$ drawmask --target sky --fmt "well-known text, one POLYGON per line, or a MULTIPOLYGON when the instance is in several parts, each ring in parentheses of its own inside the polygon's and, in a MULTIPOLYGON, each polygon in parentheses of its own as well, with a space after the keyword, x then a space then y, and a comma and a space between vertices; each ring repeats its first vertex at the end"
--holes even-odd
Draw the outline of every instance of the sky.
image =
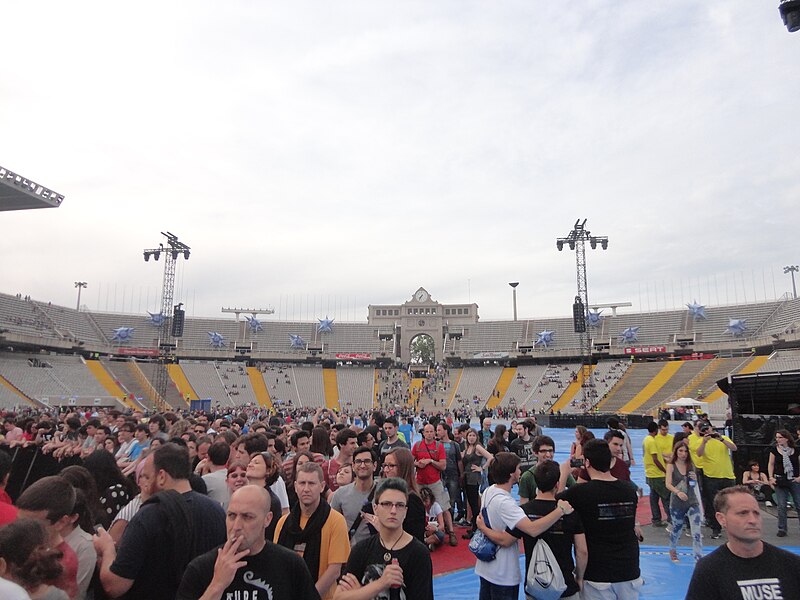
POLYGON ((165 241, 160 232, 170 231, 191 247, 190 260, 178 260, 175 300, 185 302, 188 316, 220 317, 222 307, 274 308, 272 319, 366 321, 368 304, 402 304, 422 285, 441 303, 476 302, 483 320, 512 318, 511 281, 517 281, 519 318, 569 315, 576 290, 576 252, 557 252, 555 238, 567 236, 579 218, 594 235, 609 236, 608 251, 586 249, 590 303, 632 302, 631 311, 770 300, 792 291, 782 267, 800 262, 796 233, 800 207, 797 62, 800 34, 787 34, 774 1, 728 0, 653 2, 442 1, 370 2, 138 2, 135 6, 110 2, 5 2, 0 85, 0 164, 66 196, 58 209, 0 212, 0 290, 74 307, 77 281, 88 282, 80 303, 90 310, 159 312, 163 262, 144 262, 142 251, 165 241))

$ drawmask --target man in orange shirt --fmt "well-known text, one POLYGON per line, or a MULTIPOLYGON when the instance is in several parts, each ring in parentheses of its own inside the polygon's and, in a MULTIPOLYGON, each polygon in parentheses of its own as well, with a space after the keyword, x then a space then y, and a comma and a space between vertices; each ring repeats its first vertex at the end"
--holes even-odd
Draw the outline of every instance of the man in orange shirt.
POLYGON ((294 484, 298 501, 288 514, 283 516, 277 524, 275 532, 275 543, 295 551, 303 558, 316 582, 316 588, 323 600, 332 599, 336 589, 336 582, 350 554, 350 547, 347 524, 343 516, 332 509, 328 503, 322 499, 325 483, 322 467, 313 462, 308 462, 298 467, 294 484))

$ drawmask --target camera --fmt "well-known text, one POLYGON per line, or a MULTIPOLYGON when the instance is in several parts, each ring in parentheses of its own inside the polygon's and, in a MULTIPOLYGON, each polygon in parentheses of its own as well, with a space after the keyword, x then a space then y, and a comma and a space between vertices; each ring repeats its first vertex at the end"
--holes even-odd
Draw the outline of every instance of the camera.
POLYGON ((574 459, 570 459, 570 467, 573 468, 580 468, 584 467, 584 459, 582 458, 572 458, 574 459))
POLYGON ((782 0, 779 6, 779 11, 785 25, 789 33, 797 32, 800 28, 800 0, 782 0))

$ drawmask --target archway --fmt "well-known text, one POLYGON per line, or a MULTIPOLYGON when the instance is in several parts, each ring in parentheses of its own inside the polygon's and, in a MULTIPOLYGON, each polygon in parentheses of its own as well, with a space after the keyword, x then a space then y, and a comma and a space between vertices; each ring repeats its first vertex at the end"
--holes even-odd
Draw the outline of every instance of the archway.
POLYGON ((435 353, 435 343, 433 338, 429 334, 421 333, 414 336, 410 341, 409 348, 410 363, 419 365, 424 364, 433 364, 436 358, 435 353))

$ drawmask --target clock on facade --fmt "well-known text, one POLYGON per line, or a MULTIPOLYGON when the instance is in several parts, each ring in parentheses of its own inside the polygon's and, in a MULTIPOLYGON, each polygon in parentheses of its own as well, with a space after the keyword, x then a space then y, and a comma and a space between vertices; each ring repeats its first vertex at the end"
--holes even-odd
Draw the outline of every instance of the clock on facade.
POLYGON ((416 293, 414 297, 419 302, 424 302, 428 300, 428 295, 426 291, 421 289, 416 292, 416 293))

